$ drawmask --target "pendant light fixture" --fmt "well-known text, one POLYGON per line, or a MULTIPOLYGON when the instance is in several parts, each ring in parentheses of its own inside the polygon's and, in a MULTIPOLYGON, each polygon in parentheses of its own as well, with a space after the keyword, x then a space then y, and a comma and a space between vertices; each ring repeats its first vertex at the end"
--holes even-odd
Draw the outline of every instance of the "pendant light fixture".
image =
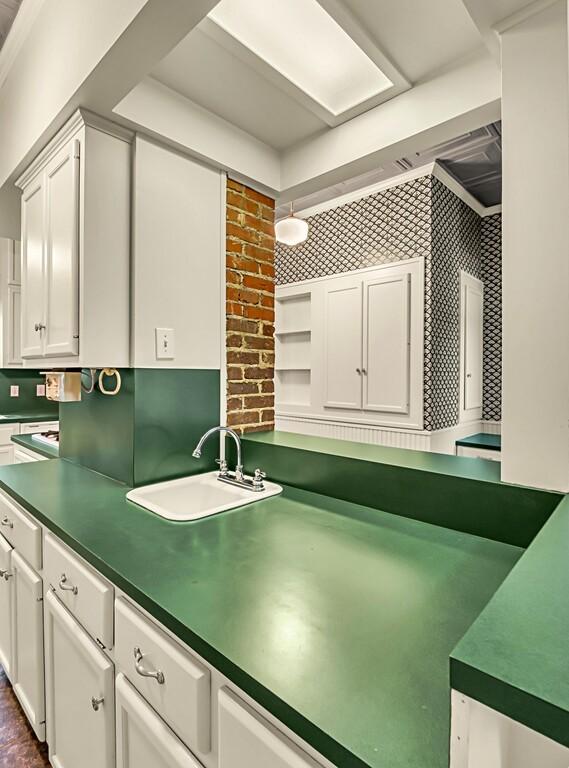
POLYGON ((309 226, 306 220, 296 217, 293 211, 293 203, 291 202, 290 214, 286 217, 276 222, 275 227, 275 237, 278 242, 288 246, 294 246, 303 242, 308 238, 309 226))

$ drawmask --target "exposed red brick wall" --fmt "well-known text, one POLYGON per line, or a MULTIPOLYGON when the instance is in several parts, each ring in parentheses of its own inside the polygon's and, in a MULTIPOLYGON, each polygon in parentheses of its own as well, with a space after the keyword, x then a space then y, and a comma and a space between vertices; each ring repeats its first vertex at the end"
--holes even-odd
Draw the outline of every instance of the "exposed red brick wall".
POLYGON ((226 230, 226 336, 227 358, 227 424, 241 432, 269 430, 274 427, 274 200, 228 178, 227 185, 226 230))

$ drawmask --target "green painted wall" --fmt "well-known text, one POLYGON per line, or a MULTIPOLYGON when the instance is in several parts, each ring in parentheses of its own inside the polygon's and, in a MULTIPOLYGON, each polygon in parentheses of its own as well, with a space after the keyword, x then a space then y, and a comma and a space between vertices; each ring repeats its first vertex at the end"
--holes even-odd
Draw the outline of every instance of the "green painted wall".
POLYGON ((502 483, 499 478, 499 465, 495 462, 378 446, 278 432, 247 434, 243 440, 243 455, 246 472, 252 472, 258 465, 266 472, 269 479, 335 498, 520 547, 527 547, 548 519, 561 499, 560 494, 502 483))
POLYGON ((58 415, 58 403, 50 401, 45 397, 37 397, 36 392, 36 385, 45 383, 45 378, 36 371, 32 370, 12 369, 0 369, 0 414, 6 415, 17 414, 36 414, 47 415, 52 414, 55 420, 58 415), (15 398, 10 397, 10 385, 18 385, 20 389, 19 397, 15 398))
POLYGON ((103 395, 97 390, 88 395, 84 393, 80 402, 60 404, 61 433, 60 456, 132 486, 145 484, 213 469, 218 450, 214 440, 207 445, 200 460, 193 459, 191 454, 199 438, 209 427, 219 424, 220 372, 215 370, 149 369, 121 369, 122 387, 118 396, 111 397, 103 395))
POLYGON ((135 369, 134 457, 134 485, 142 485, 160 480, 203 472, 215 468, 214 461, 218 454, 216 440, 212 439, 205 445, 201 460, 193 459, 191 455, 199 439, 206 430, 220 423, 220 370, 191 370, 135 369))

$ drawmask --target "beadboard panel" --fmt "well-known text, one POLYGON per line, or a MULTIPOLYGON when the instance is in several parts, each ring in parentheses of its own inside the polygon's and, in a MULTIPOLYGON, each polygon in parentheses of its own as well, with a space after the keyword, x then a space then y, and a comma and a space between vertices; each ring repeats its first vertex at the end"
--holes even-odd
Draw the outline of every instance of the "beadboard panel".
POLYGON ((379 427, 313 419, 277 415, 275 426, 277 430, 292 432, 320 437, 326 437, 384 446, 420 450, 430 450, 430 435, 418 432, 390 430, 379 427))

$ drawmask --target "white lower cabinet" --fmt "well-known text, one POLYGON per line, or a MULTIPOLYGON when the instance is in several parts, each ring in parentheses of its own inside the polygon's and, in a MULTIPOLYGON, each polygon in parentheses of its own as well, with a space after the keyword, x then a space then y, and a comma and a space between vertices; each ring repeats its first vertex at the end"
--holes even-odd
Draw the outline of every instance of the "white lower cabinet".
POLYGON ((9 678, 11 678, 12 668, 12 626, 13 604, 13 589, 14 581, 11 576, 12 546, 0 535, 0 663, 9 678))
POLYGON ((50 590, 45 597, 46 631, 46 657, 47 731, 50 759, 54 768, 115 768, 115 758, 114 666, 50 590))
POLYGON ((117 676, 116 685, 117 751, 117 768, 201 768, 200 764, 158 715, 121 673, 117 676))
POLYGON ((13 647, 11 680, 13 688, 32 727, 40 741, 45 741, 44 651, 43 640, 42 579, 26 562, 16 550, 12 554, 11 574, 9 578, 13 579, 12 639, 13 647))
POLYGON ((222 688, 219 693, 219 768, 319 768, 319 764, 227 688, 222 688))

